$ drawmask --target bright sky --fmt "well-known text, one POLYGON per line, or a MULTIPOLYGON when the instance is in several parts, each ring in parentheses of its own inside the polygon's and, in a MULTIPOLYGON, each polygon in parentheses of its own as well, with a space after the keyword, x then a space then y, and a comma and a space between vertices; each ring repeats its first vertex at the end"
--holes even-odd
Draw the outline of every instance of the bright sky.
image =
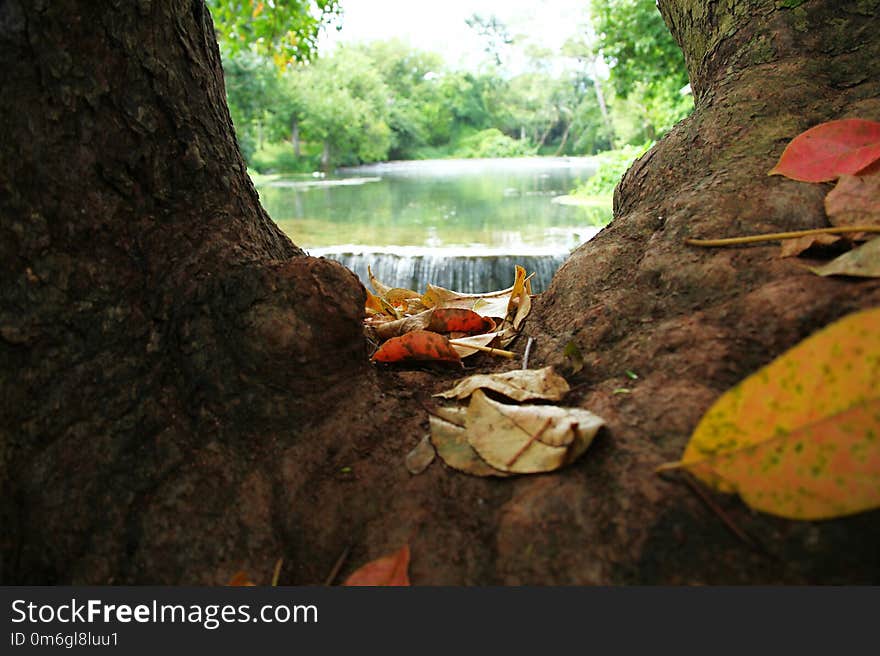
POLYGON ((341 32, 331 28, 323 36, 319 50, 330 51, 335 43, 348 43, 399 38, 420 49, 441 53, 452 67, 474 69, 489 56, 484 52, 485 42, 475 31, 466 25, 465 20, 476 13, 487 19, 493 14, 506 25, 511 36, 524 35, 529 41, 557 52, 568 37, 574 35, 585 21, 586 0, 340 0, 344 13, 341 32))

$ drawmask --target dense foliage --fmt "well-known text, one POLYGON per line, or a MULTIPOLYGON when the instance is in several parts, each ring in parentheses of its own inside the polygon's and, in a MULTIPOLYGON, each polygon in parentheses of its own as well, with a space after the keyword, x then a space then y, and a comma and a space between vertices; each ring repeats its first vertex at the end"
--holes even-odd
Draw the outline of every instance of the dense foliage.
MULTIPOLYGON (((271 3, 280 18, 298 10, 309 17, 293 23, 302 51, 293 51, 293 58, 278 55, 290 43, 257 21, 269 10, 261 4, 211 0, 219 31, 228 30, 222 40, 229 104, 243 151, 251 167, 259 171, 307 171, 381 160, 450 157, 497 157, 531 155, 585 155, 656 139, 691 110, 691 96, 680 93, 687 81, 682 59, 652 0, 591 0, 592 26, 584 29, 583 36, 566 44, 564 66, 538 47, 527 48, 529 66, 514 76, 501 65, 500 47, 487 47, 487 61, 475 71, 453 70, 438 56, 395 40, 340 47, 328 55, 310 59, 318 29, 340 10, 337 1, 319 0, 271 3), (600 74, 602 59, 607 65, 608 74, 600 74)), ((513 47, 502 22, 473 16, 471 28, 486 31, 489 45, 513 47)))

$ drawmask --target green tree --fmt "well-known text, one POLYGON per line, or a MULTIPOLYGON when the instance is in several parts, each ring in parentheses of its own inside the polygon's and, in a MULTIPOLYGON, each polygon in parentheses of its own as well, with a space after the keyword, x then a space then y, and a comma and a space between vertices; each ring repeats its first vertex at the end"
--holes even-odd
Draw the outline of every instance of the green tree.
POLYGON ((261 54, 271 57, 279 67, 311 59, 316 52, 317 40, 321 28, 336 19, 341 13, 339 0, 207 0, 220 41, 225 51, 233 53, 253 47, 261 54))
POLYGON ((355 56, 349 49, 341 48, 332 56, 320 59, 295 71, 290 80, 291 92, 297 99, 297 107, 302 117, 300 124, 304 138, 323 143, 322 166, 325 170, 337 165, 376 161, 386 158, 391 144, 391 133, 388 124, 387 88, 378 73, 365 58, 355 56))
POLYGON ((654 0, 591 0, 590 6, 595 39, 592 44, 595 53, 603 58, 610 70, 610 83, 618 99, 629 101, 626 106, 618 105, 617 109, 625 109, 625 117, 615 116, 615 129, 622 129, 621 139, 625 142, 638 143, 656 138, 670 129, 675 122, 688 114, 694 106, 691 97, 680 92, 689 81, 682 54, 667 28, 654 0))

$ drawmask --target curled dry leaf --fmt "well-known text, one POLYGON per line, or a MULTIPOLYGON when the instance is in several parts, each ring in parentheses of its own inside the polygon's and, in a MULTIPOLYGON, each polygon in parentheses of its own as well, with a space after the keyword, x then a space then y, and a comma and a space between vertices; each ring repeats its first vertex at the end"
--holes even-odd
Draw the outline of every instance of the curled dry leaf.
POLYGON ((401 549, 394 553, 369 562, 357 570, 348 577, 343 585, 348 586, 409 586, 408 568, 410 557, 409 545, 404 545, 401 549))
POLYGON ((880 165, 876 163, 858 175, 842 175, 834 189, 828 193, 825 199, 825 210, 831 224, 835 226, 855 226, 880 225, 880 165))
POLYGON ((391 287, 382 283, 376 279, 369 265, 368 266, 368 276, 372 287, 376 295, 383 296, 392 289, 391 287))
POLYGON ((512 473, 535 473, 552 471, 572 462, 586 450, 604 421, 592 412, 578 408, 563 408, 555 406, 515 405, 502 404, 488 399, 480 389, 473 393, 467 414, 466 431, 468 440, 480 457, 493 468, 512 473))
POLYGON ((406 455, 405 462, 406 468, 412 475, 417 475, 425 471, 433 461, 436 455, 435 450, 430 441, 430 434, 424 436, 417 446, 406 455))
POLYGON ((411 361, 435 361, 460 362, 460 357, 447 338, 437 333, 423 330, 416 330, 388 340, 371 356, 374 361, 389 363, 411 361))
POLYGON ((880 507, 880 308, 850 314, 806 339, 720 397, 701 419, 685 450, 681 462, 668 464, 660 469, 683 467, 720 492, 737 492, 748 505, 761 511, 793 519, 815 520, 842 516, 880 507))
POLYGON ((452 389, 433 395, 449 399, 465 399, 478 389, 489 389, 516 401, 537 400, 559 401, 568 393, 569 387, 564 378, 556 374, 552 365, 541 369, 515 370, 499 374, 481 374, 470 376, 460 381, 452 389))
POLYGON ((431 440, 438 454, 449 467, 469 474, 484 477, 490 476, 505 477, 510 474, 491 467, 480 457, 470 444, 466 434, 465 425, 467 418, 467 408, 461 407, 437 408, 429 417, 431 433, 431 440))
POLYGON ((411 316, 405 316, 399 319, 391 319, 385 315, 366 318, 364 323, 369 335, 377 341, 382 341, 418 330, 426 330, 431 322, 431 309, 411 316))
POLYGON ((815 273, 822 276, 841 275, 857 277, 880 277, 880 238, 875 238, 821 266, 810 269, 815 273))
POLYGON ((816 246, 829 246, 841 241, 841 237, 836 235, 826 234, 815 234, 782 241, 780 249, 780 258, 794 257, 816 246))
POLYGON ((834 180, 842 175, 853 175, 864 169, 880 158, 880 122, 858 119, 843 119, 820 124, 795 137, 786 148, 776 166, 770 171, 768 175, 781 175, 803 182, 822 182, 834 180))
POLYGON ((468 357, 481 351, 481 349, 475 348, 469 348, 470 344, 476 347, 486 347, 498 337, 502 335, 502 332, 497 331, 478 335, 464 337, 456 339, 452 346, 458 355, 462 358, 468 357))
POLYGON ((504 294, 489 294, 483 295, 461 294, 428 284, 427 292, 422 296, 422 301, 426 306, 440 308, 456 308, 470 310, 484 317, 505 318, 510 298, 509 291, 504 294))

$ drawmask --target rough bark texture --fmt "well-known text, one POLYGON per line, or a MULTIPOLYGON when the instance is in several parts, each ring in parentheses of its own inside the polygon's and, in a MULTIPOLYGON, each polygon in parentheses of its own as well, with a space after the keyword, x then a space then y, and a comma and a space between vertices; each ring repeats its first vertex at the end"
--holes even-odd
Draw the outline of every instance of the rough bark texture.
POLYGON ((427 428, 423 402, 457 376, 455 371, 376 371, 368 365, 359 325, 364 292, 354 277, 337 264, 303 256, 263 214, 234 144, 210 22, 202 2, 7 2, 0 4, 0 61, 5 73, 0 115, 9 135, 0 146, 0 438, 2 465, 2 580, 6 583, 222 583, 242 567, 258 582, 267 581, 276 558, 285 557, 281 583, 321 583, 344 548, 353 547, 345 572, 408 541, 412 549, 411 579, 416 583, 497 584, 880 582, 880 512, 825 523, 795 523, 752 513, 733 497, 718 500, 736 523, 761 539, 763 552, 741 543, 686 487, 654 476, 654 465, 677 458, 699 417, 719 393, 808 334, 851 310, 880 303, 878 281, 830 280, 810 275, 769 246, 710 251, 685 248, 681 240, 824 225, 823 188, 765 176, 789 138, 817 122, 847 116, 880 119, 880 2, 698 2, 671 0, 660 5, 687 56, 698 109, 630 170, 616 194, 614 223, 573 255, 534 309, 526 330, 538 339, 532 365, 565 364, 562 348, 573 339, 584 353, 588 367, 569 378, 576 390, 568 400, 606 416, 609 426, 582 460, 559 473, 501 481, 471 478, 436 463, 418 477, 407 474, 402 459, 427 428))

